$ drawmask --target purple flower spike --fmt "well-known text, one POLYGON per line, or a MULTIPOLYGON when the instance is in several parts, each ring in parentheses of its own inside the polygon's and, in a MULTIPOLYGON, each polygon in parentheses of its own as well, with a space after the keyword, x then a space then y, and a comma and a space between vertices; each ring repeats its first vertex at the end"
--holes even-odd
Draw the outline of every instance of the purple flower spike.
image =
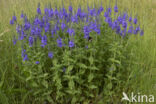
POLYGON ((10 23, 12 26, 14 23, 14 22, 11 18, 10 23))
POLYGON ((71 48, 75 46, 74 42, 73 41, 69 41, 69 47, 71 48))
POLYGON ((13 16, 13 21, 17 21, 17 20, 16 16, 13 16))
POLYGON ((30 36, 29 39, 29 46, 32 47, 34 40, 32 36, 30 36))
POLYGON ((132 24, 129 28, 128 33, 131 34, 133 33, 133 28, 132 24))
POLYGON ((48 36, 44 35, 41 40, 41 44, 42 42, 41 46, 44 47, 47 45, 47 37, 48 36))
POLYGON ((67 31, 67 34, 68 32, 70 36, 75 35, 75 33, 74 29, 69 28, 67 31))
POLYGON ((49 52, 48 55, 48 57, 52 59, 53 57, 53 52, 49 52))
POLYGON ((105 9, 101 6, 98 10, 97 14, 100 15, 100 13, 105 9))
POLYGON ((72 6, 69 6, 69 11, 71 14, 73 10, 72 6))
POLYGON ((137 24, 137 18, 134 18, 134 22, 133 20, 134 24, 137 24))
POLYGON ((63 47, 62 39, 60 38, 61 39, 57 39, 57 46, 59 47, 63 47))
POLYGON ((26 50, 24 48, 22 51, 22 55, 23 61, 29 60, 28 59, 28 55, 26 54, 26 50))
POLYGON ((13 39, 13 43, 15 46, 17 42, 17 38, 16 40, 15 35, 13 39))
POLYGON ((141 29, 140 35, 143 36, 144 35, 144 31, 142 30, 141 29))
POLYGON ((22 11, 21 18, 24 18, 24 15, 22 11))
POLYGON ((23 59, 23 61, 27 61, 28 59, 28 57, 26 53, 23 59))
POLYGON ((65 27, 66 29, 66 24, 64 23, 61 24, 61 28, 64 32, 65 27))
POLYGON ((114 10, 117 14, 118 11, 118 9, 117 5, 115 5, 114 10))
POLYGON ((39 64, 41 62, 37 61, 36 60, 35 64, 39 64))
POLYGON ((122 23, 123 28, 127 28, 127 23, 128 22, 124 21, 122 23))
POLYGON ((37 9, 37 13, 41 15, 41 10, 39 6, 37 9))
POLYGON ((129 17, 129 22, 131 22, 132 21, 132 17, 129 17))

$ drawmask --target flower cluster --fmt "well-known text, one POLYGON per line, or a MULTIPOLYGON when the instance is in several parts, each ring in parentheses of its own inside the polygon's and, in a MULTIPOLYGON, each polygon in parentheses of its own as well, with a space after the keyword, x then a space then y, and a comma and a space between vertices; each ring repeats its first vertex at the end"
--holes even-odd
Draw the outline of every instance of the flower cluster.
MULTIPOLYGON (((58 9, 59 8, 44 8, 44 12, 43 10, 42 12, 39 5, 37 9, 37 14, 35 18, 30 20, 27 17, 22 11, 21 16, 23 20, 23 24, 20 25, 16 22, 16 29, 18 35, 18 39, 14 37, 13 41, 15 45, 17 40, 22 41, 23 45, 28 43, 29 47, 33 47, 37 44, 35 43, 40 43, 41 48, 45 48, 48 44, 52 42, 57 44, 56 47, 61 48, 65 47, 74 48, 76 45, 74 37, 77 35, 79 35, 77 31, 78 31, 84 34, 83 37, 86 41, 90 38, 90 34, 91 32, 95 32, 98 36, 99 33, 100 35, 102 30, 100 29, 101 25, 102 18, 106 19, 105 20, 104 22, 108 24, 112 30, 114 30, 118 35, 119 33, 122 37, 128 34, 136 34, 140 33, 140 35, 144 35, 144 31, 140 29, 137 18, 134 18, 134 19, 125 12, 123 13, 118 13, 119 11, 117 5, 115 5, 114 10, 113 12, 111 7, 107 8, 106 8, 105 12, 104 9, 101 5, 99 8, 92 8, 88 7, 88 9, 84 10, 80 7, 75 11, 71 5, 67 8, 69 9, 62 8, 58 9), (113 18, 112 14, 115 13, 115 18, 113 18), (68 42, 64 43, 66 38, 67 38, 68 42), (77 28, 77 25, 80 25, 79 28, 77 28), (61 35, 63 32, 63 36, 61 35)), ((22 51, 23 62, 24 61, 28 60, 28 57, 24 48, 22 51)), ((10 19, 10 24, 12 25, 17 21, 16 16, 13 16, 11 20, 10 19)), ((50 58, 53 58, 53 51, 49 49, 48 55, 46 55, 50 58)), ((39 64, 38 60, 37 62, 36 60, 36 64, 39 64)))
POLYGON ((117 4, 114 8, 114 12, 116 16, 117 17, 113 19, 111 18, 112 10, 111 8, 107 8, 107 9, 104 14, 106 24, 107 22, 111 28, 115 31, 117 32, 115 33, 122 35, 120 36, 125 36, 127 34, 136 34, 140 33, 141 37, 144 33, 144 31, 140 29, 140 26, 139 26, 137 18, 134 18, 134 19, 130 16, 128 16, 128 14, 126 12, 118 14, 118 9, 117 4))

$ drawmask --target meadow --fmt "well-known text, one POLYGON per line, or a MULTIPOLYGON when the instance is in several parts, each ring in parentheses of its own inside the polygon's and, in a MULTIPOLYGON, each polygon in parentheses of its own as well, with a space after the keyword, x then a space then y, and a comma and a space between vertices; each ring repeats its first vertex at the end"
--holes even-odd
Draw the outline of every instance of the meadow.
MULTIPOLYGON (((88 47, 92 49, 83 52, 81 48, 76 48, 71 51, 75 55, 70 59, 74 59, 74 61, 68 59, 68 62, 64 61, 67 70, 66 74, 69 75, 62 78, 64 70, 59 72, 60 71, 53 71, 54 69, 49 65, 52 64, 56 69, 60 66, 57 66, 58 62, 61 65, 60 61, 62 57, 69 58, 71 49, 65 48, 63 53, 59 48, 53 48, 58 52, 56 58, 54 55, 54 59, 50 64, 50 62, 50 59, 40 58, 42 65, 36 66, 40 63, 36 63, 32 58, 34 64, 28 67, 23 65, 20 51, 23 49, 19 46, 23 43, 18 43, 17 46, 13 45, 13 36, 17 34, 16 31, 16 26, 11 26, 9 22, 13 15, 16 15, 18 21, 21 25, 22 23, 21 15, 22 11, 27 15, 28 19, 34 19, 38 7, 38 3, 40 3, 40 8, 43 13, 45 7, 49 7, 49 5, 53 8, 62 8, 63 6, 68 9, 68 5, 72 5, 73 9, 77 10, 80 6, 86 10, 87 6, 92 7, 98 7, 102 5, 104 7, 104 11, 110 6, 114 8, 116 0, 48 0, 0 0, 0 104, 27 104, 31 103, 36 104, 41 104, 51 102, 50 104, 63 104, 70 103, 74 104, 78 103, 87 104, 117 104, 121 102, 122 94, 123 91, 130 95, 132 91, 137 94, 138 93, 156 96, 156 28, 156 0, 117 0, 117 5, 120 13, 126 12, 134 18, 136 17, 138 18, 138 22, 141 28, 144 29, 144 36, 136 35, 131 35, 124 40, 116 35, 109 27, 107 24, 102 24, 101 30, 101 34, 104 34, 101 41, 100 38, 92 36, 94 42, 95 38, 100 41, 89 43, 88 47), (87 71, 86 70, 85 75, 76 75, 81 72, 81 70, 71 73, 72 68, 79 69, 91 69, 94 65, 98 67, 92 69, 96 70, 87 71), (118 71, 104 71, 100 70, 100 68, 114 67, 113 65, 117 66, 114 68, 121 69, 118 71), (102 52, 107 52, 104 54, 99 52, 97 56, 93 51, 91 50, 95 48, 98 50, 103 50, 102 52), (46 70, 46 73, 38 75, 34 75, 37 73, 36 69, 40 69, 40 71, 44 71, 42 69, 46 70), (77 76, 81 76, 82 83, 86 83, 85 87, 79 85, 81 81, 77 76), (27 69, 34 69, 33 71, 31 70, 28 73, 34 73, 31 77, 25 72, 29 70, 27 69), (99 80, 102 78, 100 73, 107 73, 102 81, 99 80), (74 80, 78 80, 79 83, 75 82, 74 86, 71 80, 73 76, 74 80), (82 63, 78 64, 79 65, 75 64, 75 60, 82 63), (100 44, 105 46, 107 48, 101 48, 100 44), (100 83, 104 84, 107 87, 103 87, 100 83), (84 93, 81 96, 79 90, 84 93), (101 90, 104 94, 98 94, 101 90), (49 83, 53 83, 56 82, 54 86, 49 83), (112 60, 111 56, 117 60, 112 60), (96 81, 92 83, 92 78, 96 81), (68 81, 69 86, 65 85, 68 81), (60 86, 60 80, 63 81, 60 86), (115 57, 114 54, 120 55, 115 57), (40 86, 39 82, 43 82, 40 86), (101 59, 106 59, 106 62, 101 59), (76 88, 73 91, 73 86, 76 88), (96 89, 96 86, 101 87, 96 89), (79 61, 79 57, 85 57, 81 58, 79 61), (88 77, 89 75, 94 75, 90 77, 88 77), (101 58, 100 55, 104 55, 101 58), (102 66, 102 62, 105 64, 102 66), (73 65, 68 63, 74 63, 73 65), (99 69, 99 72, 95 69, 99 69), (87 77, 88 79, 84 80, 85 78, 87 77), (64 91, 68 91, 65 94, 64 91), (37 86, 36 82, 39 83, 37 86), (55 90, 50 90, 53 88, 55 90), (84 60, 88 60, 87 62, 84 60), (86 64, 82 64, 83 62, 86 64), (91 88, 88 86, 92 86, 91 88), (98 61, 100 60, 103 62, 98 61)), ((39 48, 40 49, 36 50, 42 53, 35 54, 29 50, 32 50, 26 46, 32 56, 37 57, 44 56, 45 51, 47 55, 47 49, 43 50, 39 48)), ((82 44, 77 44, 77 46, 82 46, 82 44)), ((52 42, 49 46, 53 47, 52 42)), ((70 48, 73 48, 72 43, 70 48)), ((80 42, 83 40, 76 40, 80 42)), ((53 57, 50 54, 49 57, 53 57)), ((103 12, 101 15, 105 14, 103 12)))

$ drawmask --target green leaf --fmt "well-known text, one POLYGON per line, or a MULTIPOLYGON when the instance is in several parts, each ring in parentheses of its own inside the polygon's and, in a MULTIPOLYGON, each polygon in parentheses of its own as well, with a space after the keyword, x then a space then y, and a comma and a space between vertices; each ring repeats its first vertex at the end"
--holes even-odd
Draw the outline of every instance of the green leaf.
POLYGON ((1 89, 4 83, 5 79, 5 74, 7 70, 6 69, 2 75, 0 83, 0 89, 1 89))
POLYGON ((46 98, 50 103, 54 104, 54 102, 52 98, 50 97, 52 96, 47 96, 46 98))
POLYGON ((90 85, 89 87, 90 89, 94 89, 98 88, 98 87, 94 85, 90 85))
POLYGON ((79 72, 80 75, 82 75, 86 72, 85 71, 84 69, 80 69, 79 72))
POLYGON ((78 101, 77 97, 74 96, 72 99, 71 104, 75 104, 76 102, 77 101, 78 101))
POLYGON ((0 92, 0 104, 9 104, 8 101, 8 99, 5 94, 1 91, 0 92))
POLYGON ((33 87, 38 87, 38 84, 34 81, 30 82, 27 83, 31 83, 29 84, 33 87))
POLYGON ((42 84, 45 88, 48 88, 48 82, 45 80, 44 81, 43 79, 42 84))
POLYGON ((22 104, 25 104, 25 101, 28 96, 31 92, 32 91, 28 91, 22 98, 22 104))
POLYGON ((55 67, 56 66, 58 61, 57 59, 53 59, 53 63, 55 67))
POLYGON ((87 66, 86 65, 82 63, 78 63, 77 65, 81 68, 87 69, 87 66))
POLYGON ((90 73, 88 77, 88 82, 91 82, 93 80, 94 76, 94 74, 90 73))
POLYGON ((92 70, 100 70, 98 68, 94 66, 90 66, 89 69, 92 70))
POLYGON ((89 58, 90 65, 92 65, 94 61, 94 59, 91 55, 89 58))
POLYGON ((107 87, 108 89, 112 89, 112 83, 108 83, 107 87))
POLYGON ((113 58, 110 58, 107 60, 113 63, 116 63, 120 65, 121 65, 121 62, 120 61, 113 58))
POLYGON ((74 89, 75 85, 74 81, 72 80, 70 80, 68 84, 68 85, 70 89, 74 89))
POLYGON ((68 66, 68 67, 66 71, 66 73, 68 73, 73 69, 73 65, 72 65, 68 66))

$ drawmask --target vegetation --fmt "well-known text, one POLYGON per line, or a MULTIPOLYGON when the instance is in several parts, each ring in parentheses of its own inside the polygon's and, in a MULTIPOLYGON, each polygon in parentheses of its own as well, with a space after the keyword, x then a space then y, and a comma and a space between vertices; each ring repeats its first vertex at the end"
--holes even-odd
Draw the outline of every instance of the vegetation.
MULTIPOLYGON (((67 0, 66 2, 60 1, 42 0, 2 0, 0 4, 0 72, 0 103, 5 104, 29 104, 44 103, 69 104, 82 103, 86 104, 95 103, 103 104, 110 103, 116 104, 121 102, 122 94, 123 91, 129 94, 132 92, 137 93, 139 92, 143 94, 152 94, 156 96, 156 70, 156 48, 155 46, 156 32, 154 28, 156 26, 155 15, 156 14, 155 1, 149 0, 118 0, 117 4, 115 0, 110 2, 106 0, 96 2, 92 0, 77 0, 71 1, 67 0), (43 16, 44 12, 44 8, 55 8, 62 9, 64 4, 64 8, 68 9, 69 5, 73 5, 73 11, 72 15, 81 7, 83 11, 87 11, 87 5, 91 8, 94 7, 98 10, 100 6, 104 6, 104 11, 101 11, 100 22, 94 24, 96 16, 90 19, 90 22, 94 28, 90 31, 88 36, 87 32, 91 25, 84 22, 85 21, 78 20, 78 24, 70 21, 64 31, 62 25, 58 24, 61 28, 51 39, 52 31, 51 30, 45 31, 45 25, 41 33, 41 36, 38 36, 36 43, 33 41, 35 37, 31 37, 29 29, 23 30, 27 34, 26 38, 22 39, 22 36, 16 33, 17 28, 15 24, 16 20, 11 17, 16 15, 18 23, 21 27, 26 23, 25 16, 26 15, 30 24, 33 24, 37 16, 40 20, 43 16), (112 28, 107 20, 108 17, 102 15, 108 10, 109 4, 114 12, 114 6, 117 5, 119 10, 116 16, 113 11, 111 16, 112 20, 116 19, 119 14, 126 13, 130 17, 139 19, 137 24, 141 27, 138 35, 131 35, 127 31, 126 35, 118 33, 112 28), (15 21, 12 27, 9 23, 11 19, 15 21), (144 35, 140 37, 141 29, 144 29, 144 35), (41 15, 38 10, 41 9, 42 15, 41 15), (24 18, 20 17, 23 12, 24 18), (41 5, 37 5, 39 1, 41 5), (35 15, 37 9, 38 14, 35 15), (74 30, 74 32, 72 31, 71 26, 74 30), (20 36, 20 40, 18 40, 19 36, 20 36)), ((57 19, 53 20, 49 20, 50 25, 50 29, 56 24, 57 19)), ((130 25, 128 21, 127 29, 130 25)), ((63 19, 59 22, 63 23, 63 19)), ((124 29, 123 23, 122 25, 124 29)))

